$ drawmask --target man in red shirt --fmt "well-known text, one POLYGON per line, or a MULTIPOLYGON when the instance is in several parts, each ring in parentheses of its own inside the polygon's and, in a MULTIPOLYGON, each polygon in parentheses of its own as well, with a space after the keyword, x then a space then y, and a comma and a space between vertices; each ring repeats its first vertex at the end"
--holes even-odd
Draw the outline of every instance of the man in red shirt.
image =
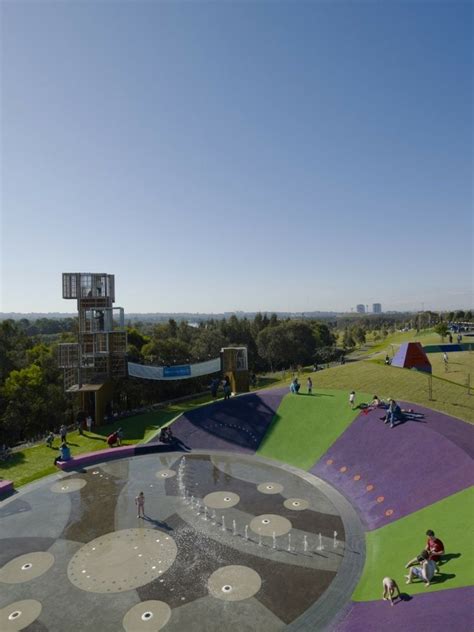
POLYGON ((429 554, 429 559, 433 560, 437 566, 437 568, 442 555, 445 553, 444 548, 444 544, 440 539, 435 537, 435 533, 431 530, 429 530, 425 533, 428 537, 427 543, 425 549, 429 554))

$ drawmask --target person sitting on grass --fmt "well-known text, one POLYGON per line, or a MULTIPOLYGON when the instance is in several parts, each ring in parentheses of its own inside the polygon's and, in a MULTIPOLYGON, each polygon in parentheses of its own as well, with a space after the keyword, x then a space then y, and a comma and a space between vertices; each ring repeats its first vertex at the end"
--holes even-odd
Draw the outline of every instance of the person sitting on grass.
POLYGON ((410 567, 429 559, 429 554, 427 550, 423 549, 420 553, 420 554, 415 557, 408 562, 405 566, 406 569, 410 568, 410 567))
POLYGON ((54 464, 56 465, 58 461, 67 461, 71 459, 71 454, 70 449, 67 444, 67 443, 63 441, 60 446, 59 449, 59 456, 54 459, 54 464))
POLYGON ((426 588, 429 586, 435 574, 436 570, 436 566, 434 561, 430 559, 423 559, 420 566, 412 566, 409 570, 409 574, 405 576, 407 580, 405 584, 410 584, 414 578, 417 578, 424 582, 426 588))
POLYGON ((435 563, 436 571, 438 573, 438 565, 441 559, 441 556, 445 554, 444 545, 440 539, 435 537, 435 533, 431 530, 427 530, 426 534, 428 537, 427 543, 425 549, 429 555, 429 559, 435 563))
POLYGON ((109 447, 111 448, 120 445, 120 438, 118 432, 119 431, 114 432, 108 436, 106 440, 109 447))
POLYGON ((383 580, 383 600, 389 600, 392 607, 393 605, 393 599, 399 597, 397 598, 401 599, 401 595, 400 590, 395 580, 389 577, 385 577, 383 580), (398 593, 395 596, 395 590, 398 593))

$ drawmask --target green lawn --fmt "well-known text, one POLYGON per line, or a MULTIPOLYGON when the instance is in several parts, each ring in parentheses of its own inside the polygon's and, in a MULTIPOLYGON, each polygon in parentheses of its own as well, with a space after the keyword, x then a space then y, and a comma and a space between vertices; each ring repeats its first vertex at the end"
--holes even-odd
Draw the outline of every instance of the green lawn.
POLYGON ((429 400, 428 385, 428 376, 420 372, 388 366, 372 361, 358 361, 335 367, 313 374, 313 382, 316 388, 329 388, 351 390, 371 393, 383 398, 393 397, 397 399, 410 401, 460 418, 474 424, 474 395, 468 396, 466 388, 442 378, 434 377, 432 381, 433 393, 433 399, 429 400))
POLYGON ((403 592, 405 590, 411 594, 422 593, 471 585, 474 565, 474 546, 471 529, 466 526, 471 523, 474 500, 474 489, 470 488, 453 495, 408 516, 374 531, 366 533, 367 552, 363 575, 352 597, 355 601, 363 601, 380 599, 382 590, 381 585, 383 577, 388 576, 396 580, 403 592), (440 567, 441 573, 430 587, 426 587, 419 581, 406 586, 404 576, 407 572, 404 565, 424 548, 426 541, 426 529, 432 529, 443 542, 448 556, 454 556, 440 567))
MULTIPOLYGON (((262 442, 257 452, 259 455, 282 461, 306 470, 310 468, 347 427, 360 411, 351 409, 348 402, 349 391, 331 390, 323 390, 318 388, 311 397, 304 392, 297 395, 289 394, 282 400, 273 421, 262 442)), ((356 402, 368 401, 370 397, 367 393, 358 393, 356 402)))
MULTIPOLYGON (((145 442, 153 436, 159 428, 167 424, 178 415, 198 406, 208 403, 212 398, 208 395, 171 405, 157 411, 138 415, 96 428, 92 433, 85 432, 84 437, 75 432, 68 434, 72 455, 103 449, 107 447, 105 439, 108 435, 119 427, 123 429, 125 437, 123 444, 128 445, 145 442)), ((58 453, 57 449, 50 449, 43 444, 29 448, 14 453, 8 461, 0 463, 0 478, 12 480, 16 488, 42 477, 58 471, 53 462, 58 453)), ((60 438, 56 437, 54 444, 55 448, 59 448, 60 438)))
POLYGON ((442 353, 429 353, 428 357, 433 369, 433 374, 447 380, 465 385, 468 375, 471 375, 472 392, 474 393, 474 352, 464 351, 460 352, 448 352, 448 372, 445 369, 442 353))

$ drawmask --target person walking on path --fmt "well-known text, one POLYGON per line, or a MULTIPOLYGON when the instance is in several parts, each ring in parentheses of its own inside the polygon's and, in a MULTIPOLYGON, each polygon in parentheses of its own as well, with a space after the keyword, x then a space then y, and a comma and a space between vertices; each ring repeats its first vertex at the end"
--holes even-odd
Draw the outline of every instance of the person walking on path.
POLYGON ((145 517, 144 508, 145 503, 145 499, 143 491, 141 491, 137 497, 135 499, 135 503, 137 507, 137 518, 143 518, 145 517))
POLYGON ((353 411, 355 407, 355 391, 351 391, 350 395, 349 396, 349 403, 353 411))
POLYGON ((312 393, 312 390, 313 384, 310 376, 309 378, 308 376, 307 381, 307 390, 309 395, 313 394, 312 393))

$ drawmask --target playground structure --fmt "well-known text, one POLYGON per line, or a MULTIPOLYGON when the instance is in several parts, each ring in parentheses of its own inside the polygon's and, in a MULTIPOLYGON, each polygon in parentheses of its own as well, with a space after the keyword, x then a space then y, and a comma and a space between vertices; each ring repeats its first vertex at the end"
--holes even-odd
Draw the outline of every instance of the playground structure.
POLYGON ((179 380, 205 376, 217 373, 221 373, 229 378, 233 394, 249 392, 248 356, 246 347, 226 347, 221 349, 220 357, 203 362, 193 364, 165 366, 149 366, 128 362, 128 376, 141 379, 167 381, 172 380, 179 380))
POLYGON ((226 347, 221 350, 221 361, 223 374, 229 378, 232 392, 235 393, 249 392, 249 379, 248 364, 247 347, 226 347))
POLYGON ((58 366, 64 370, 64 387, 66 392, 78 394, 80 409, 94 416, 98 425, 103 420, 107 407, 112 398, 112 380, 127 375, 126 359, 127 337, 124 324, 124 310, 120 307, 114 307, 115 297, 115 288, 114 275, 103 273, 62 273, 62 285, 63 299, 77 299, 78 319, 78 341, 74 343, 63 343, 58 346, 58 366))
POLYGON ((431 364, 421 344, 417 342, 409 342, 401 344, 391 363, 392 366, 402 368, 414 369, 432 374, 432 369, 431 364))

